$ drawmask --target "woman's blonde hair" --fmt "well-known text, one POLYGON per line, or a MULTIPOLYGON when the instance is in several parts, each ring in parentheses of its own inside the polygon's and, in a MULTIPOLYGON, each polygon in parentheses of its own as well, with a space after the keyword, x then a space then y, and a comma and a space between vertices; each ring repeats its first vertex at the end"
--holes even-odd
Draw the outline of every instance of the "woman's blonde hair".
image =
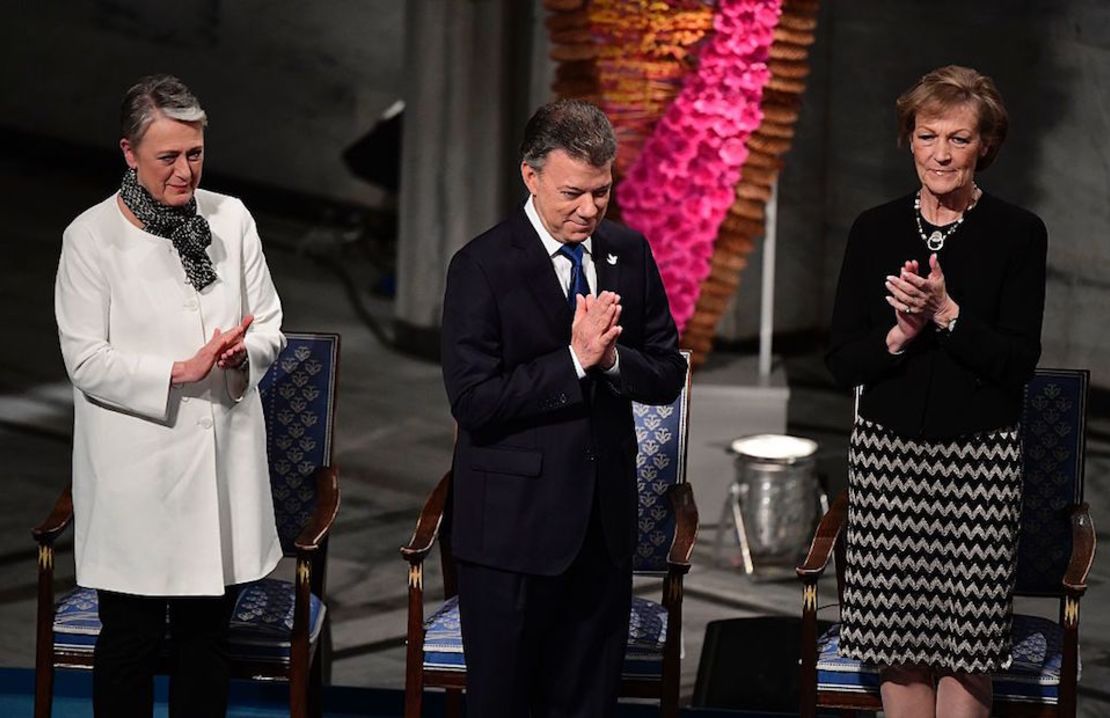
POLYGON ((972 104, 977 110, 980 137, 987 150, 977 161, 976 170, 986 169, 994 160, 1006 136, 1008 128, 1008 115, 999 92, 992 79, 970 68, 954 65, 949 65, 930 71, 897 99, 896 108, 899 129, 898 140, 899 147, 907 143, 914 130, 918 114, 931 115, 941 114, 959 105, 972 104))

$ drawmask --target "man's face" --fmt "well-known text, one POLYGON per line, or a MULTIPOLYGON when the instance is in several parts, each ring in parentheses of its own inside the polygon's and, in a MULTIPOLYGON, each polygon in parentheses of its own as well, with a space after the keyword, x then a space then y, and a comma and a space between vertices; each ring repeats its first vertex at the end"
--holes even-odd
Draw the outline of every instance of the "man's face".
POLYGON ((598 226, 606 211, 612 186, 611 161, 598 168, 586 161, 573 158, 562 150, 554 150, 547 154, 543 168, 538 171, 526 163, 521 164, 522 177, 534 199, 535 208, 542 222, 553 238, 562 243, 576 244, 588 238, 598 226))

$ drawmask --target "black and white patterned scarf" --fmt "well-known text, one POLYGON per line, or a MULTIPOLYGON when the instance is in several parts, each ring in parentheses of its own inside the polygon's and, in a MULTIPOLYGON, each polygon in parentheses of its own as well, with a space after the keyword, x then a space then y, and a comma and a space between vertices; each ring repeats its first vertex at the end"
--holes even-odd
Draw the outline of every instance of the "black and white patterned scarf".
POLYGON ((169 239, 178 253, 189 282, 199 292, 218 278, 206 250, 212 240, 210 227, 206 219, 197 213, 197 205, 195 197, 182 207, 174 207, 160 203, 138 182, 136 169, 127 169, 121 184, 120 195, 124 203, 144 226, 144 230, 152 234, 169 239))

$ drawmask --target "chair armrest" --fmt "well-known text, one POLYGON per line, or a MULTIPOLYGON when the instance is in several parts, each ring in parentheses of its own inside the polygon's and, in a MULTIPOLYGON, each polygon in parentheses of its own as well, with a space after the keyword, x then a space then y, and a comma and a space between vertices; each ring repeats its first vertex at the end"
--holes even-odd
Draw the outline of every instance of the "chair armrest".
POLYGON ((409 543, 400 549, 402 556, 408 561, 413 564, 421 563, 436 541, 444 513, 451 480, 451 474, 449 470, 440 480, 427 499, 420 515, 409 543))
POLYGON ((668 490, 669 499, 675 512, 676 524, 674 538, 667 559, 669 569, 684 574, 690 570, 690 559, 696 541, 699 523, 699 517, 691 486, 687 482, 675 485, 668 490))
POLYGON ((328 534, 338 513, 340 501, 340 494, 338 484, 338 468, 333 466, 318 468, 314 474, 317 493, 317 502, 313 513, 295 541, 295 546, 298 551, 316 551, 328 534))
POLYGON ((848 504, 847 492, 842 492, 835 500, 825 515, 821 520, 816 531, 808 554, 803 564, 796 568, 797 575, 803 579, 815 579, 821 576, 826 567, 838 536, 846 521, 848 504))
POLYGON ((1096 535, 1087 502, 1073 508, 1071 513, 1072 535, 1072 550, 1069 564, 1063 579, 1064 586, 1068 593, 1074 596, 1080 596, 1085 592, 1088 574, 1093 562, 1096 544, 1096 535))
POLYGON ((49 516, 40 524, 31 530, 33 538, 40 544, 51 544, 67 528, 73 517, 72 484, 68 483, 60 494, 49 516))

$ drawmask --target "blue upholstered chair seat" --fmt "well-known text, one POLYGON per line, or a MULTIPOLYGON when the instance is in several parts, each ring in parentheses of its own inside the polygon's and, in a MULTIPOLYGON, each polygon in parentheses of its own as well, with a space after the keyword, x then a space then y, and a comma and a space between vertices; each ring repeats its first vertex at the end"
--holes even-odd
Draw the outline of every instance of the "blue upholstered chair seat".
POLYGON ((55 650, 71 652, 87 652, 91 653, 101 628, 98 616, 98 607, 96 590, 78 587, 61 598, 57 605, 53 627, 55 650))
MULTIPOLYGON (((1058 623, 1041 617, 1014 615, 1012 631, 1012 664, 1007 670, 995 674, 993 680, 996 699, 1047 704, 1057 704, 1062 656, 1062 630, 1058 623)), ((838 624, 830 628, 818 641, 818 686, 820 691, 840 691, 879 694, 878 667, 838 655, 839 628, 838 624)))
MULTIPOLYGON (((666 633, 667 615, 665 608, 660 604, 635 596, 632 600, 628 641, 623 672, 625 677, 659 679, 662 674, 662 659, 666 633)), ((465 671, 465 661, 462 645, 457 597, 452 597, 425 621, 424 670, 465 671)))
MULTIPOLYGON (((234 658, 240 660, 288 663, 290 659, 290 639, 293 621, 294 599, 293 583, 267 578, 245 585, 241 590, 233 611, 230 628, 230 652, 234 658)), ((57 650, 89 654, 93 651, 101 626, 98 616, 96 591, 88 588, 77 588, 61 599, 57 607, 54 625, 54 639, 57 650)), ((310 604, 309 627, 310 644, 315 645, 324 622, 326 607, 312 594, 310 604)))

